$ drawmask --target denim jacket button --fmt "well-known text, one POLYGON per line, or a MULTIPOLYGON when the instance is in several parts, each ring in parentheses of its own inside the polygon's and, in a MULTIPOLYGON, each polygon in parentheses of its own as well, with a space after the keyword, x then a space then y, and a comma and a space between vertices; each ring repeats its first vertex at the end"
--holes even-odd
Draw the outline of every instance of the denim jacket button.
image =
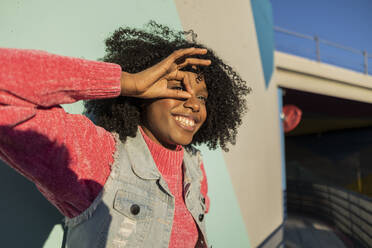
POLYGON ((200 222, 203 221, 204 217, 204 214, 200 214, 199 216, 199 220, 200 222))
POLYGON ((136 204, 133 204, 130 208, 131 213, 134 215, 135 215, 139 214, 140 210, 140 206, 136 204))

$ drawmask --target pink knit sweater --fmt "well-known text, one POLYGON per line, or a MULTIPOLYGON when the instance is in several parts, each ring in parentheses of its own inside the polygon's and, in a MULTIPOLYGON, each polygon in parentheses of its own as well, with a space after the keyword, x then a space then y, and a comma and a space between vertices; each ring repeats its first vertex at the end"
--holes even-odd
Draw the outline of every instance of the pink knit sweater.
MULTIPOLYGON (((112 98, 120 95, 120 85, 121 69, 119 65, 60 56, 34 50, 6 49, 0 48, 0 158, 35 184, 42 194, 66 216, 71 217, 77 216, 89 206, 101 190, 109 175, 115 149, 115 141, 111 134, 102 128, 95 125, 85 116, 66 113, 59 105, 89 99, 112 98)), ((145 135, 146 140, 155 162, 175 197, 176 207, 170 243, 170 247, 189 247, 197 241, 197 229, 190 214, 186 209, 182 193, 182 170, 183 148, 178 151, 170 151, 156 145, 145 135)), ((201 166, 204 176, 201 192, 207 199, 207 207, 209 203, 207 195, 207 183, 203 166, 201 166)))
POLYGON ((198 231, 192 216, 186 207, 183 196, 183 171, 182 167, 183 155, 183 147, 179 145, 175 151, 169 150, 151 140, 144 132, 140 129, 145 141, 146 142, 153 157, 154 161, 167 184, 170 191, 175 198, 175 210, 170 242, 169 247, 195 247, 198 236, 198 231))

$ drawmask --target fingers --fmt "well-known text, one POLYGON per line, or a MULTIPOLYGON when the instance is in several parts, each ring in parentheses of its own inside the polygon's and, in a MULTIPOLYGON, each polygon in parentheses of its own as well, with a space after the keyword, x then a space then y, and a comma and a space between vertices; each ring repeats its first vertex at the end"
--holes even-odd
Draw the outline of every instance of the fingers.
POLYGON ((192 47, 190 48, 181 49, 174 51, 171 55, 171 56, 173 60, 174 61, 182 57, 186 56, 199 55, 203 55, 207 53, 207 49, 201 48, 196 48, 192 47))
POLYGON ((150 82, 155 82, 168 73, 175 71, 188 65, 196 65, 207 66, 211 64, 211 61, 209 60, 194 58, 186 58, 179 66, 176 62, 177 60, 187 56, 196 55, 202 55, 207 53, 207 49, 201 48, 196 48, 192 47, 190 48, 180 49, 175 51, 165 59, 159 63, 145 70, 151 76, 151 80, 147 80, 150 82))
MULTIPOLYGON (((198 48, 190 47, 192 48, 188 48, 177 50, 171 54, 171 58, 173 62, 175 62, 180 59, 184 57, 188 57, 194 55, 203 55, 207 53, 207 49, 202 48, 198 48)), ((211 61, 206 59, 190 58, 186 58, 184 62, 178 65, 178 69, 185 67, 188 65, 192 65, 209 66, 211 63, 211 61)))
MULTIPOLYGON (((168 74, 165 78, 165 79, 170 80, 175 80, 182 81, 184 84, 186 91, 190 94, 194 93, 193 92, 191 85, 191 81, 189 77, 189 74, 183 71, 176 70, 168 74)), ((183 92, 185 92, 184 90, 183 92)))
POLYGON ((189 65, 207 66, 208 66, 212 63, 211 62, 210 60, 194 58, 187 58, 184 62, 178 65, 179 70, 180 69, 185 67, 189 65))
MULTIPOLYGON (((194 55, 203 55, 207 53, 207 49, 201 48, 197 48, 191 47, 193 48, 189 48, 177 50, 171 54, 170 58, 171 58, 173 62, 175 62, 180 59, 184 57, 188 57, 194 55)), ((206 59, 190 58, 186 58, 185 61, 178 65, 178 69, 182 68, 188 65, 192 65, 209 66, 211 63, 211 61, 206 59)))

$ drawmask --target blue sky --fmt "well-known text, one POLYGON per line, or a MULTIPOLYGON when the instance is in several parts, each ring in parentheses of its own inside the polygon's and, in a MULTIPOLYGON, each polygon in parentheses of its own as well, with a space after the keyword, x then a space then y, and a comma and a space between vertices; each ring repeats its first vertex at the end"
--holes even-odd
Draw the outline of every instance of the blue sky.
MULTIPOLYGON (((271 0, 273 9, 274 25, 287 29, 309 35, 317 35, 323 39, 361 50, 366 50, 372 56, 372 0, 292 0, 271 0)), ((281 50, 315 59, 315 50, 313 42, 291 37, 276 32, 275 37, 277 50, 281 50)), ((363 59, 358 55, 336 49, 324 45, 321 48, 321 54, 326 61, 330 63, 334 63, 352 69, 359 70, 363 70, 363 59)), ((372 57, 368 60, 370 65, 369 71, 372 72, 372 57)))

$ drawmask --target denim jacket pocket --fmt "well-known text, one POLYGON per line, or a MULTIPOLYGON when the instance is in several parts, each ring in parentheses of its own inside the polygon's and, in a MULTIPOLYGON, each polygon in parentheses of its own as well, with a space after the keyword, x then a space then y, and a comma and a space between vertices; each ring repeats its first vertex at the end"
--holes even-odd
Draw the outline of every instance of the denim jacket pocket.
POLYGON ((114 209, 125 216, 137 221, 145 221, 151 219, 153 216, 153 210, 151 204, 151 199, 137 194, 132 192, 128 192, 123 190, 118 190, 115 196, 113 207, 114 209))

